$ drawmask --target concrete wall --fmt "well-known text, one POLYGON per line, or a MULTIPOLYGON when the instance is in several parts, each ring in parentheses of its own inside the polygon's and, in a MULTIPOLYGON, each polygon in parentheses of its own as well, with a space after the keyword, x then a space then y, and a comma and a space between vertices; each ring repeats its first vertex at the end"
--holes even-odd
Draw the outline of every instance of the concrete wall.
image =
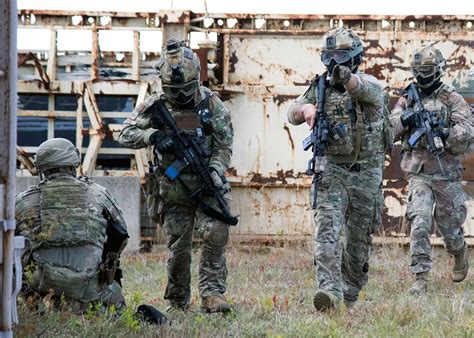
MULTIPOLYGON (((122 208, 130 237, 126 249, 127 252, 136 251, 140 248, 140 206, 141 208, 140 197, 141 191, 138 177, 105 177, 92 177, 92 181, 105 187, 117 201, 120 207, 122 208)), ((37 184, 38 180, 38 177, 17 177, 17 181, 16 185, 17 193, 26 190, 29 185, 37 184)))

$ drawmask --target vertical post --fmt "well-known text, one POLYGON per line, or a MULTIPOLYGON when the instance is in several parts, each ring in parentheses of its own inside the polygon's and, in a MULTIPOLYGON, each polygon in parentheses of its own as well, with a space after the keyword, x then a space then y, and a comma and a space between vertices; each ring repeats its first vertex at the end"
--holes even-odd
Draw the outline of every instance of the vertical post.
POLYGON ((227 86, 229 79, 229 66, 230 50, 229 52, 230 44, 230 37, 229 33, 225 33, 224 35, 223 44, 224 44, 223 49, 223 84, 227 86))
POLYGON ((1 312, 0 319, 0 336, 12 337, 12 290, 13 268, 13 255, 15 224, 15 181, 16 159, 16 107, 17 93, 16 89, 17 73, 17 48, 16 44, 17 38, 17 0, 6 0, 0 2, 0 44, 2 48, 0 52, 0 130, 0 159, 0 213, 1 253, 2 257, 0 271, 1 312))
POLYGON ((92 39, 91 60, 91 77, 92 81, 100 79, 99 78, 99 57, 100 55, 99 50, 98 31, 94 23, 92 27, 92 39))
MULTIPOLYGON (((57 54, 57 32, 55 29, 51 29, 49 54, 47 66, 47 73, 50 81, 55 81, 56 77, 56 70, 57 64, 56 66, 57 54)), ((48 121, 47 138, 50 139, 54 137, 54 129, 55 117, 48 117, 48 121)), ((48 110, 53 113, 55 109, 55 98, 54 94, 50 93, 48 99, 48 110)))
MULTIPOLYGON (((47 130, 47 139, 55 138, 54 137, 54 129, 55 119, 53 116, 49 116, 51 117, 48 117, 47 130)), ((55 95, 50 93, 48 96, 48 110, 50 113, 54 113, 55 107, 55 95)))
MULTIPOLYGON (((83 129, 83 114, 84 92, 84 85, 82 82, 80 85, 75 87, 79 87, 77 99, 76 122, 76 146, 80 153, 80 154, 82 158, 82 151, 83 137, 82 133, 83 129)), ((82 163, 77 169, 77 174, 80 175, 81 173, 82 167, 82 163)))
POLYGON ((140 32, 138 31, 134 31, 133 34, 133 44, 132 65, 132 74, 133 80, 138 81, 140 80, 140 32))

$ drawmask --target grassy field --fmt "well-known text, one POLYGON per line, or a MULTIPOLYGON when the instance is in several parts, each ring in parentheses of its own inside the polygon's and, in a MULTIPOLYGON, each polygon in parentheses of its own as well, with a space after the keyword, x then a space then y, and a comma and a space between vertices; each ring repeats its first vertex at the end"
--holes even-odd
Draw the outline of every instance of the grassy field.
MULTIPOLYGON (((15 332, 18 336, 71 336, 94 337, 152 336, 175 337, 187 336, 214 337, 233 336, 256 337, 470 337, 474 337, 474 275, 472 271, 463 283, 457 284, 451 283, 449 273, 453 263, 444 250, 436 250, 434 265, 428 297, 416 298, 406 295, 405 291, 411 286, 412 277, 408 269, 409 257, 406 248, 390 247, 376 247, 372 256, 369 282, 355 307, 349 310, 343 306, 338 310, 328 314, 315 311, 312 304, 315 287, 312 259, 312 244, 283 248, 231 245, 227 253, 229 273, 227 298, 235 307, 235 312, 225 316, 218 314, 208 315, 200 313, 200 301, 197 291, 197 251, 194 256, 191 312, 173 320, 171 325, 160 328, 139 323, 132 316, 134 308, 141 303, 149 303, 162 310, 167 306, 163 298, 166 281, 166 247, 155 247, 150 254, 128 256, 123 260, 124 276, 124 287, 129 308, 123 316, 114 320, 105 315, 96 316, 93 311, 80 316, 52 310, 42 314, 27 312, 25 305, 20 305, 20 325, 15 332)), ((474 262, 474 253, 471 248, 471 262, 474 262)))

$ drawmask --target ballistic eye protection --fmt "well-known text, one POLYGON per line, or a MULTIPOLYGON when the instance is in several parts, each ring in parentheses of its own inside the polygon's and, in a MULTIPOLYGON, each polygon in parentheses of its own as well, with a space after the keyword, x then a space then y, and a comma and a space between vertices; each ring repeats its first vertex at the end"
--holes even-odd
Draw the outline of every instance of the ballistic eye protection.
POLYGON ((176 85, 162 84, 162 89, 166 96, 170 97, 171 98, 177 98, 181 92, 184 96, 191 96, 197 90, 199 85, 198 80, 193 80, 184 84, 178 85, 176 85))
POLYGON ((345 63, 349 61, 354 57, 362 52, 362 50, 357 48, 358 49, 348 50, 337 50, 323 51, 321 55, 321 59, 322 63, 326 66, 330 65, 332 60, 334 60, 337 64, 341 64, 345 63))
POLYGON ((416 77, 420 76, 424 78, 430 77, 430 76, 434 75, 438 67, 433 65, 423 65, 425 66, 420 66, 412 67, 411 70, 414 76, 416 77))

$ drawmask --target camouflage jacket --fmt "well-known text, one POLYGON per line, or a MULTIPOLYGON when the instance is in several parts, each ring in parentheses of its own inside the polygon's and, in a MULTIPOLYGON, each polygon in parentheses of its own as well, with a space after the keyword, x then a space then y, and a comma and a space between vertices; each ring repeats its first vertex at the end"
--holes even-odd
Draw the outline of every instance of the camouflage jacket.
POLYGON ((41 293, 48 293, 51 288, 58 295, 63 294, 67 297, 83 301, 98 299, 99 267, 109 253, 120 255, 126 245, 128 236, 122 212, 114 199, 105 188, 83 178, 79 179, 64 173, 51 174, 47 179, 17 195, 16 200, 16 234, 25 236, 28 243, 23 256, 23 262, 32 275, 25 281, 34 290, 41 293))
MULTIPOLYGON (((356 131, 357 115, 362 116, 362 140, 357 162, 368 167, 379 167, 383 165, 385 148, 384 131, 384 90, 379 81, 371 75, 356 73, 358 82, 356 87, 349 92, 346 91, 342 93, 329 85, 326 89, 325 111, 332 125, 343 125, 348 137, 338 140, 330 136, 327 152, 328 161, 335 164, 342 163, 353 163, 354 159, 356 131)), ((300 110, 302 104, 310 103, 317 106, 317 80, 313 80, 307 91, 296 99, 295 103, 289 108, 288 115, 289 122, 295 125, 303 124, 293 118, 295 111, 300 110)))
MULTIPOLYGON (((443 123, 449 134, 445 142, 446 150, 441 159, 442 165, 448 172, 460 170, 461 166, 460 159, 460 155, 466 151, 470 140, 474 137, 474 130, 471 118, 471 113, 470 108, 461 95, 451 86, 443 84, 428 97, 421 91, 419 91, 424 108, 434 113, 440 122, 443 123)), ((401 120, 402 113, 413 105, 411 98, 405 93, 400 98, 392 111, 391 121, 394 128, 395 140, 402 139, 402 149, 403 155, 401 165, 403 171, 414 174, 422 172, 426 174, 433 174, 440 173, 440 168, 438 163, 434 156, 426 150, 426 143, 424 135, 422 138, 412 150, 409 146, 407 140, 410 134, 410 130, 402 125, 401 120)))
MULTIPOLYGON (((108 244, 107 232, 117 230, 127 236, 126 224, 121 210, 115 200, 104 187, 83 178, 78 179, 66 174, 60 173, 51 175, 47 180, 42 181, 37 185, 31 186, 25 191, 16 195, 16 234, 25 236, 28 242, 28 249, 33 251, 46 248, 65 246, 77 247, 84 246, 86 255, 95 252, 101 256, 97 258, 96 264, 101 261, 103 247, 108 244), (85 240, 82 234, 77 237, 77 243, 72 243, 76 240, 73 233, 65 233, 64 240, 70 242, 63 245, 57 240, 63 238, 62 234, 55 233, 55 229, 49 224, 45 225, 45 220, 57 220, 52 226, 63 227, 65 232, 68 227, 75 228, 76 224, 67 224, 77 220, 86 222, 78 225, 82 233, 90 233, 85 240), (61 185, 70 191, 69 196, 56 196, 54 201, 47 201, 42 191, 50 185, 61 185), (79 193, 85 191, 83 198, 76 197, 79 193), (44 211, 45 204, 48 204, 48 213, 44 211), (86 209, 82 209, 81 203, 87 204, 86 209)), ((117 247, 117 253, 121 254, 128 240, 124 239, 119 243, 110 243, 110 246, 117 247)))
MULTIPOLYGON (((173 116, 176 120, 178 127, 187 132, 194 133, 197 127, 202 127, 197 110, 200 105, 208 98, 208 108, 210 115, 210 132, 206 133, 206 142, 212 153, 207 165, 213 167, 222 177, 229 166, 232 154, 233 128, 229 111, 217 96, 205 87, 200 86, 195 107, 190 109, 183 109, 170 103, 162 93, 156 92, 146 98, 144 102, 138 105, 132 113, 130 117, 125 120, 119 136, 119 142, 126 147, 137 149, 151 145, 150 136, 158 131, 166 133, 168 129, 164 126, 160 127, 154 122, 150 107, 161 98, 173 116)), ((191 200, 186 198, 185 193, 179 183, 170 181, 161 176, 158 182, 160 186, 160 195, 166 200, 186 204, 191 203, 191 200)), ((161 154, 156 160, 161 173, 175 159, 173 154, 161 154)), ((189 172, 181 177, 191 188, 193 184, 198 184, 198 178, 189 172)))

